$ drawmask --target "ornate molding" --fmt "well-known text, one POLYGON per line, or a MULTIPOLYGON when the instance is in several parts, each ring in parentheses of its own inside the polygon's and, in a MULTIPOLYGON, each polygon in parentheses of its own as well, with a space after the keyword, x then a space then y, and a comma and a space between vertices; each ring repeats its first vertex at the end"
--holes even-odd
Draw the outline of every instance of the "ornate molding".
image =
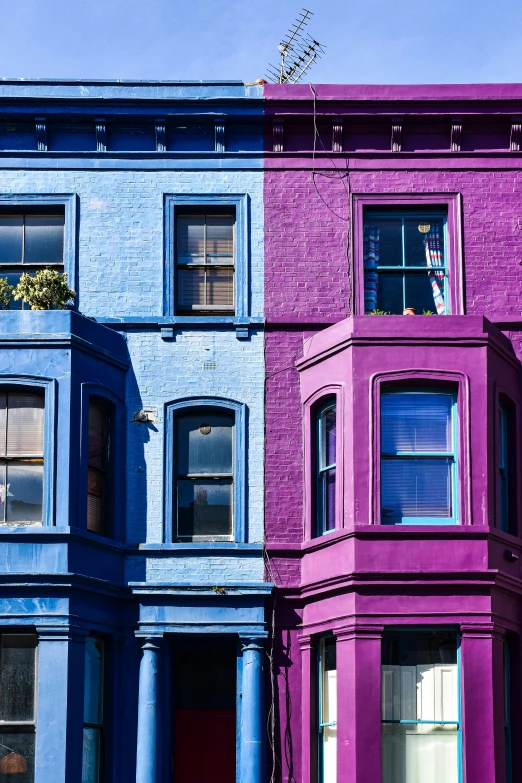
POLYGON ((332 121, 332 152, 343 152, 343 118, 334 118, 332 121))
POLYGON ((273 152, 284 152, 284 118, 274 118, 273 123, 273 152))
POLYGON ((403 117, 392 117, 391 142, 391 152, 401 152, 402 148, 402 141, 403 121, 403 117))
POLYGON ((225 122, 224 118, 214 119, 215 137, 215 152, 225 153, 225 122))
POLYGON ((166 139, 166 122, 165 118, 155 118, 155 133, 156 151, 160 152, 164 152, 167 150, 166 139))
POLYGON ((514 152, 518 152, 522 150, 522 117, 513 117, 511 125, 510 144, 510 151, 514 152))
POLYGON ((99 152, 103 152, 107 151, 106 134, 106 117, 96 117, 95 120, 96 137, 97 151, 99 152))
POLYGON ((47 138, 46 117, 39 116, 35 118, 36 135, 37 145, 38 151, 47 151, 47 138))
POLYGON ((453 117, 451 127, 451 136, 450 147, 452 152, 461 152, 462 123, 462 117, 453 117))

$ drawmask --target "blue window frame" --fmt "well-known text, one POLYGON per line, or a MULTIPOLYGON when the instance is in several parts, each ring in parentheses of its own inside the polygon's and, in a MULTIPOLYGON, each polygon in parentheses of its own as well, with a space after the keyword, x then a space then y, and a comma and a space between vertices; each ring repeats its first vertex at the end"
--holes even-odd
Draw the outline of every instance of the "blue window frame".
POLYGON ((324 636, 319 640, 318 653, 318 771, 319 783, 336 783, 337 777, 337 674, 336 651, 336 639, 332 636, 324 636))
POLYGON ((429 313, 442 315, 449 312, 449 301, 447 265, 447 213, 433 208, 420 209, 414 208, 389 207, 385 209, 364 211, 363 257, 365 292, 365 313, 374 313, 402 314, 408 308, 413 308, 415 314, 429 313))
MULTIPOLYGON (((77 291, 76 236, 76 196, 72 194, 43 195, 39 194, 0 195, 0 277, 7 278, 10 285, 16 286, 23 272, 33 273, 42 268, 51 268, 67 274, 70 287, 77 291)), ((23 309, 26 305, 20 300, 11 299, 10 309, 23 309)), ((78 307, 78 296, 74 306, 78 307)))
MULTIPOLYGON (((178 194, 165 195, 164 255, 164 316, 185 323, 193 321, 226 322, 247 317, 249 313, 249 202, 247 194, 178 194), (201 231, 201 225, 194 224, 194 242, 186 244, 187 234, 185 223, 180 218, 190 216, 207 221, 220 216, 233 221, 232 255, 230 251, 230 231, 227 223, 222 221, 221 232, 226 240, 226 252, 213 253, 208 243, 208 227, 204 228, 200 240, 196 242, 196 229, 201 231), (180 285, 185 287, 185 291, 180 290, 180 285)), ((213 225, 214 234, 220 227, 213 225)))
POLYGON ((165 542, 245 542, 246 530, 245 492, 246 482, 246 409, 243 404, 220 398, 195 398, 166 405, 166 442, 165 465, 166 482, 165 503, 165 542))
POLYGON ((458 522, 457 469, 457 396, 453 391, 416 388, 390 390, 381 393, 381 462, 380 480, 381 498, 381 524, 454 524, 458 522))
POLYGON ((102 639, 88 636, 85 643, 84 699, 83 738, 82 769, 82 783, 99 783, 102 771, 103 717, 104 707, 103 702, 104 668, 104 643, 102 639))
POLYGON ((381 671, 381 714, 383 783, 394 783, 399 780, 403 783, 462 783, 462 758, 460 680, 460 641, 458 633, 452 629, 421 629, 387 630, 383 633, 381 671))
POLYGON ((336 405, 335 401, 330 401, 321 407, 317 413, 317 522, 317 535, 322 535, 335 529, 336 523, 336 460, 337 422, 336 405))

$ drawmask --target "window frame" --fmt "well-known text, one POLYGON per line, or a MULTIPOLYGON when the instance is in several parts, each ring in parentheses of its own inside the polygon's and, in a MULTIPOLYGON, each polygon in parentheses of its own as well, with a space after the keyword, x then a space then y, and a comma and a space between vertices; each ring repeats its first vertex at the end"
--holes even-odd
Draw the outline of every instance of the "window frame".
MULTIPOLYGON (((70 309, 79 310, 78 270, 77 257, 77 206, 78 198, 77 194, 36 194, 0 194, 0 214, 3 208, 19 209, 21 213, 30 213, 34 209, 39 210, 44 207, 50 213, 53 208, 63 208, 64 213, 63 271, 68 275, 68 285, 76 291, 76 297, 70 309)), ((58 264, 40 264, 36 268, 56 268, 58 264)), ((27 265, 27 271, 32 271, 36 265, 27 265)), ((20 263, 20 270, 25 272, 24 265, 20 263)), ((4 265, 0 264, 0 277, 4 265)), ((9 268, 13 267, 12 263, 9 268)))
POLYGON ((164 265, 163 316, 176 322, 187 323, 203 322, 226 323, 249 316, 250 241, 249 195, 245 194, 212 194, 164 194, 164 265), (220 315, 216 312, 207 314, 204 310, 196 312, 192 315, 180 314, 176 305, 177 293, 177 215, 181 210, 186 213, 191 208, 202 211, 206 208, 211 212, 230 209, 235 211, 234 248, 235 252, 234 265, 234 310, 220 315))
POLYGON ((315 456, 316 473, 315 488, 315 509, 316 537, 320 537, 333 532, 337 529, 337 502, 334 509, 334 527, 330 530, 325 529, 325 496, 326 485, 321 478, 333 469, 336 471, 335 476, 335 486, 334 493, 335 501, 337 501, 337 487, 338 483, 337 458, 337 439, 338 435, 337 430, 338 425, 337 404, 337 399, 334 397, 321 405, 316 411, 316 433, 315 456), (335 409, 336 427, 336 462, 327 466, 321 466, 322 458, 323 417, 331 409, 335 409))
POLYGON ((495 468, 497 489, 496 494, 496 505, 497 527, 501 532, 519 537, 519 488, 517 479, 519 462, 518 425, 518 403, 502 389, 496 396, 496 414, 495 427, 496 455, 495 468))
MULTIPOLYGON (((336 649, 336 673, 338 673, 337 664, 337 639, 333 633, 325 633, 317 638, 317 664, 316 668, 317 684, 317 718, 316 726, 317 748, 317 773, 318 783, 324 783, 324 766, 323 762, 324 754, 324 729, 333 726, 338 727, 339 709, 339 703, 337 698, 337 720, 326 723, 322 722, 323 712, 323 675, 324 645, 326 639, 333 639, 336 649)), ((338 736, 336 739, 336 762, 338 761, 338 736)), ((338 681, 336 675, 337 692, 338 697, 338 681)), ((337 762, 336 764, 336 780, 337 778, 337 762)))
POLYGON ((30 393, 36 390, 44 394, 44 429, 43 452, 43 480, 42 523, 9 525, 1 523, 0 531, 9 531, 21 528, 33 528, 54 526, 55 522, 55 491, 56 469, 56 431, 57 427, 56 414, 57 380, 44 378, 36 376, 22 376, 0 375, 0 390, 26 392, 30 393))
MULTIPOLYGON (((382 512, 382 481, 380 496, 380 512, 381 524, 394 526, 401 525, 459 525, 459 495, 458 491, 459 473, 459 454, 458 450, 459 440, 458 401, 457 391, 445 386, 434 387, 419 385, 412 386, 404 385, 398 385, 393 387, 381 389, 380 400, 385 396, 393 394, 424 393, 450 396, 452 400, 451 411, 451 427, 453 448, 453 452, 397 452, 393 455, 386 453, 385 459, 396 456, 414 459, 418 457, 425 458, 453 458, 453 463, 451 467, 452 493, 452 505, 453 513, 452 517, 403 517, 397 520, 383 521, 382 512)), ((383 452, 380 447, 379 471, 380 475, 382 470, 383 452)))
MULTIPOLYGON (((86 659, 86 645, 88 639, 93 639, 102 645, 99 689, 100 709, 101 714, 99 723, 93 723, 85 721, 85 701, 86 697, 85 678, 84 679, 83 698, 84 704, 82 731, 86 728, 93 729, 99 733, 99 749, 97 779, 97 783, 101 783, 105 779, 104 772, 105 760, 104 756, 105 746, 105 707, 106 653, 107 645, 105 637, 95 634, 90 634, 85 641, 85 661, 86 659)), ((83 763, 83 741, 82 743, 82 765, 83 763)))
POLYGON ((164 504, 164 543, 179 546, 198 547, 219 546, 232 543, 246 543, 246 484, 248 475, 247 460, 248 451, 246 426, 247 408, 245 404, 230 399, 213 397, 203 397, 199 398, 188 398, 165 404, 165 428, 164 471, 165 481, 164 504), (177 540, 175 500, 175 484, 177 475, 175 454, 176 444, 176 419, 184 411, 188 412, 195 408, 221 408, 233 412, 235 417, 233 440, 233 493, 232 532, 229 538, 204 538, 194 541, 177 540))
MULTIPOLYGON (((387 633, 420 633, 432 631, 442 632, 449 631, 456 634, 457 674, 457 721, 444 722, 416 720, 383 720, 381 707, 381 744, 382 742, 382 726, 386 724, 445 725, 457 725, 457 776, 459 783, 464 783, 463 778, 463 717, 462 666, 461 649, 462 635, 460 629, 454 626, 428 626, 384 626, 381 641, 381 649, 383 644, 382 640, 387 633)), ((383 665, 381 656, 380 678, 381 706, 382 704, 382 675, 383 665)))
POLYGON ((446 272, 445 280, 448 290, 446 315, 458 315, 465 314, 465 304, 463 295, 462 204, 462 199, 460 193, 413 193, 391 194, 375 193, 377 194, 352 194, 352 218, 353 230, 351 239, 352 245, 353 274, 351 282, 354 315, 365 315, 364 288, 364 210, 372 210, 386 212, 387 208, 397 208, 412 209, 417 208, 421 211, 426 208, 439 208, 446 213, 446 256, 445 260, 446 272))

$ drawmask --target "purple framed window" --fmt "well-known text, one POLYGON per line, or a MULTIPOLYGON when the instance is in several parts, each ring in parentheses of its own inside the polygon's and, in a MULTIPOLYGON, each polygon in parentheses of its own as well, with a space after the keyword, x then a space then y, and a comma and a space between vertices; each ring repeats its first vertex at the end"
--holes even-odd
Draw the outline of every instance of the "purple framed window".
POLYGON ((318 446, 317 465, 317 534, 321 535, 335 529, 336 504, 336 405, 333 401, 320 408, 317 415, 318 429, 317 442, 318 446))

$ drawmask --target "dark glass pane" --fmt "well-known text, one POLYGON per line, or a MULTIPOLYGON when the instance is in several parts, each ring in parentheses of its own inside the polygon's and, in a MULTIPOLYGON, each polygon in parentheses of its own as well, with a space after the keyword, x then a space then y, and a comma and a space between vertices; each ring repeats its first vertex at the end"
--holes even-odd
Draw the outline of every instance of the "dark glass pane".
POLYGON ((27 215, 25 219, 25 238, 24 263, 39 263, 43 264, 58 263, 63 263, 64 216, 31 216, 27 215))
POLYGON ((219 414, 203 409, 195 414, 179 416, 177 420, 177 438, 178 474, 182 476, 192 474, 232 474, 233 447, 232 432, 233 434, 234 414, 219 414))
POLYGON ((423 267, 427 266, 427 252, 426 241, 427 237, 432 237, 437 236, 440 242, 439 257, 430 259, 433 266, 440 262, 444 266, 443 249, 443 220, 439 218, 430 217, 429 214, 423 217, 405 218, 404 222, 405 240, 405 262, 407 266, 419 266, 423 267))
POLYGON ((451 477, 452 459, 434 459, 400 458, 381 460, 381 513, 383 522, 399 520, 403 517, 414 518, 452 518, 452 484, 451 477))
POLYGON ((35 669, 36 639, 34 635, 26 634, 4 634, 1 641, 0 660, 0 720, 4 722, 25 721, 34 721, 35 685, 35 669))
POLYGON ((335 515, 336 483, 336 469, 334 468, 322 473, 320 477, 321 496, 323 511, 323 532, 329 531, 335 529, 335 515))
POLYGON ((377 305, 377 309, 392 314, 402 314, 404 309, 403 288, 403 274, 386 273, 382 272, 378 276, 377 305))
POLYGON ((179 480, 177 484, 178 514, 178 535, 183 537, 202 536, 230 536, 232 531, 232 480, 203 481, 179 480))
POLYGON ((177 302, 180 309, 190 310, 206 304, 205 295, 205 270, 196 267, 192 269, 179 269, 177 277, 178 286, 177 297, 177 302))
POLYGON ((223 260, 233 260, 233 254, 234 250, 233 243, 233 232, 234 220, 232 216, 207 216, 207 225, 206 250, 208 263, 217 262, 223 262, 223 260))
POLYGON ((102 533, 104 529, 105 516, 104 511, 104 500, 106 480, 106 473, 97 469, 89 467, 88 472, 87 518, 87 529, 95 532, 102 533))
POLYGON ((0 263, 5 264, 22 263, 23 236, 23 217, 0 216, 0 263))
POLYGON ((323 665, 325 671, 331 671, 336 670, 336 641, 334 637, 326 637, 323 641, 323 648, 324 656, 323 665))
POLYGON ((108 464, 109 450, 110 415, 107 407, 101 403, 94 400, 90 400, 89 406, 88 461, 89 466, 101 469, 106 469, 108 464))
POLYGON ((100 761, 101 739, 101 730, 96 728, 84 727, 83 732, 82 774, 82 783, 98 783, 100 778, 100 761))
POLYGON ((321 463, 320 467, 323 468, 336 463, 336 410, 335 406, 322 412, 321 417, 321 463))
POLYGON ((207 292, 206 303, 209 306, 213 306, 232 310, 234 306, 234 269, 232 268, 210 269, 206 272, 206 288, 207 292))
POLYGON ((417 666, 439 664, 457 664, 457 640, 456 633, 452 631, 424 631, 385 631, 383 635, 382 648, 382 665, 417 666))
POLYGON ((21 463, 7 463, 7 522, 42 522, 43 485, 43 464, 36 461, 21 463))
POLYGON ((409 392, 405 393, 383 394, 381 398, 381 450, 385 453, 408 452, 443 452, 447 453, 452 451, 452 432, 451 423, 453 400, 452 395, 424 392, 409 392))
POLYGON ((365 223, 379 228, 378 261, 379 266, 403 266, 402 251, 402 220, 399 218, 387 219, 382 218, 368 219, 365 223))
MULTIPOLYGON (((18 273, 14 272, 9 272, 5 273, 2 271, 0 271, 0 277, 7 279, 8 284, 14 288, 19 284, 22 272, 18 273)), ((9 310, 15 310, 30 309, 29 305, 21 300, 15 300, 14 295, 13 295, 9 304, 9 310)))
POLYGON ((28 733, 8 733, 0 734, 0 783, 34 783, 35 775, 35 732, 28 733), (11 749, 9 752, 3 745, 11 749))
POLYGON ((92 637, 88 637, 85 646, 85 667, 84 690, 84 723, 102 725, 102 682, 103 660, 103 641, 92 637))
POLYGON ((405 307, 413 307, 418 315, 422 315, 425 311, 429 311, 434 314, 438 313, 435 305, 433 290, 428 273, 421 272, 421 273, 414 272, 405 275, 405 307))
POLYGON ((187 263, 191 261, 204 262, 205 244, 204 245, 205 227, 205 218, 194 216, 179 216, 177 220, 177 254, 178 262, 187 263))
POLYGON ((44 410, 44 396, 36 394, 26 394, 8 393, 7 433, 7 456, 43 456, 44 410))

